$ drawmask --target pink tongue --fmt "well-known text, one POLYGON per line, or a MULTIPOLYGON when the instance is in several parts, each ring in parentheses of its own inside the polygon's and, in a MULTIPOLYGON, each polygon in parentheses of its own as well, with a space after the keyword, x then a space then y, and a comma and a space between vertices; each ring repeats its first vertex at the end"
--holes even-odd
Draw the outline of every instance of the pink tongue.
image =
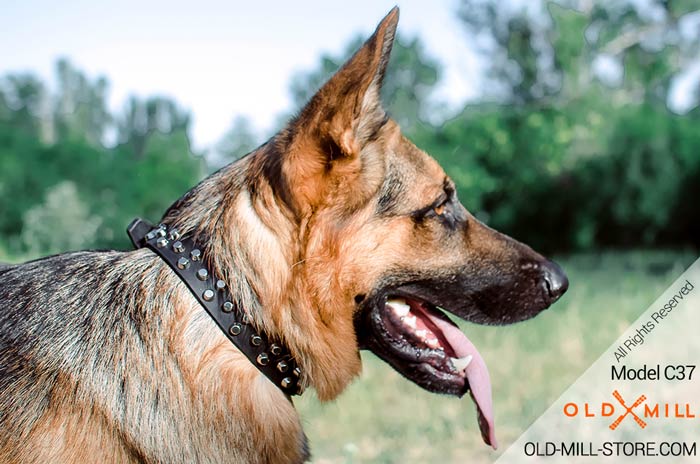
POLYGON ((474 345, 458 327, 449 322, 426 311, 427 316, 441 331, 455 352, 456 357, 462 358, 469 355, 473 357, 466 370, 466 376, 470 386, 471 396, 477 407, 478 413, 478 421, 482 437, 486 444, 490 445, 495 449, 497 448, 494 421, 491 386, 488 370, 483 359, 474 345))

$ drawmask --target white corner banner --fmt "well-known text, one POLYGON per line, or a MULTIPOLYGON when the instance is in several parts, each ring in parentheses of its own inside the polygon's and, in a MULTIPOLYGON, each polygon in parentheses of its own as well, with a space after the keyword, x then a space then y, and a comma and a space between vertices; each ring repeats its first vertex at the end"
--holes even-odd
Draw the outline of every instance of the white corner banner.
MULTIPOLYGON (((700 306, 700 258, 680 276, 569 389, 510 446, 496 462, 503 463, 615 463, 619 462, 662 463, 700 463, 700 457, 697 443, 700 439, 700 306)), ((615 311, 614 306, 600 310, 615 311)))

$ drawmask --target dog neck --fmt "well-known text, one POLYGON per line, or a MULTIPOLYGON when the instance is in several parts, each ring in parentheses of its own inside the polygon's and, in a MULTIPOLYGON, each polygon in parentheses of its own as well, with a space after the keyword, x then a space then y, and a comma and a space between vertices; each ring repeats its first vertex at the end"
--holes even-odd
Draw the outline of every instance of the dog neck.
POLYGON ((271 337, 283 340, 301 367, 301 386, 313 386, 321 400, 334 399, 360 371, 361 365, 353 327, 345 327, 341 321, 324 319, 319 301, 313 296, 319 292, 308 287, 307 268, 303 250, 305 221, 291 220, 290 212, 259 167, 262 158, 270 155, 268 144, 246 157, 224 168, 205 179, 174 204, 164 216, 163 222, 171 224, 184 234, 190 235, 205 244, 203 250, 210 258, 211 270, 226 282, 236 303, 250 312, 255 324, 271 337), (338 335, 350 333, 350 337, 338 335))
POLYGON ((210 272, 209 257, 201 251, 202 245, 191 237, 181 235, 177 229, 164 224, 156 226, 137 217, 128 227, 128 233, 134 245, 138 248, 147 247, 162 259, 188 288, 198 302, 206 311, 230 341, 271 381, 288 395, 300 394, 302 390, 297 382, 301 372, 289 351, 280 340, 270 338, 266 333, 255 326, 246 308, 236 305, 228 289, 226 282, 210 272))

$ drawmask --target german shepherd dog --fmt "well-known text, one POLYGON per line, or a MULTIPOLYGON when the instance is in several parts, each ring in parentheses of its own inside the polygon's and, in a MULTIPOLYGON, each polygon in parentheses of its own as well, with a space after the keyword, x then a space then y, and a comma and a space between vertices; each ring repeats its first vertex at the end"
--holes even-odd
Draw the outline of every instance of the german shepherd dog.
MULTIPOLYGON (((320 400, 333 400, 361 371, 360 349, 369 349, 412 382, 429 391, 459 396, 469 392, 476 404, 481 433, 486 443, 496 446, 488 369, 475 347, 438 307, 468 321, 481 324, 506 324, 531 318, 557 300, 569 286, 562 269, 526 246, 481 224, 457 200, 454 184, 435 160, 408 141, 380 105, 380 90, 399 17, 396 7, 382 20, 374 33, 283 130, 253 152, 205 179, 173 204, 161 220, 185 234, 207 238, 202 252, 210 269, 224 280, 237 304, 248 311, 256 328, 284 342, 301 369, 300 386, 315 389, 320 400)), ((0 461, 6 463, 144 462, 149 463, 298 463, 309 459, 307 441, 290 397, 264 376, 220 330, 176 274, 149 248, 132 251, 73 252, 0 269, 0 461)))

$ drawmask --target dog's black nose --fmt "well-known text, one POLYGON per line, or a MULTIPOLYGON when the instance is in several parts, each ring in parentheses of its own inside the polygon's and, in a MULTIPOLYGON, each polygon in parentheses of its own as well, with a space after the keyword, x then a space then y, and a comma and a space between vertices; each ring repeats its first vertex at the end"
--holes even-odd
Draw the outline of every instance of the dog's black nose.
POLYGON ((552 261, 547 261, 545 265, 542 268, 543 277, 550 299, 551 299, 550 304, 556 301, 567 291, 569 284, 568 278, 560 266, 556 263, 552 261))

